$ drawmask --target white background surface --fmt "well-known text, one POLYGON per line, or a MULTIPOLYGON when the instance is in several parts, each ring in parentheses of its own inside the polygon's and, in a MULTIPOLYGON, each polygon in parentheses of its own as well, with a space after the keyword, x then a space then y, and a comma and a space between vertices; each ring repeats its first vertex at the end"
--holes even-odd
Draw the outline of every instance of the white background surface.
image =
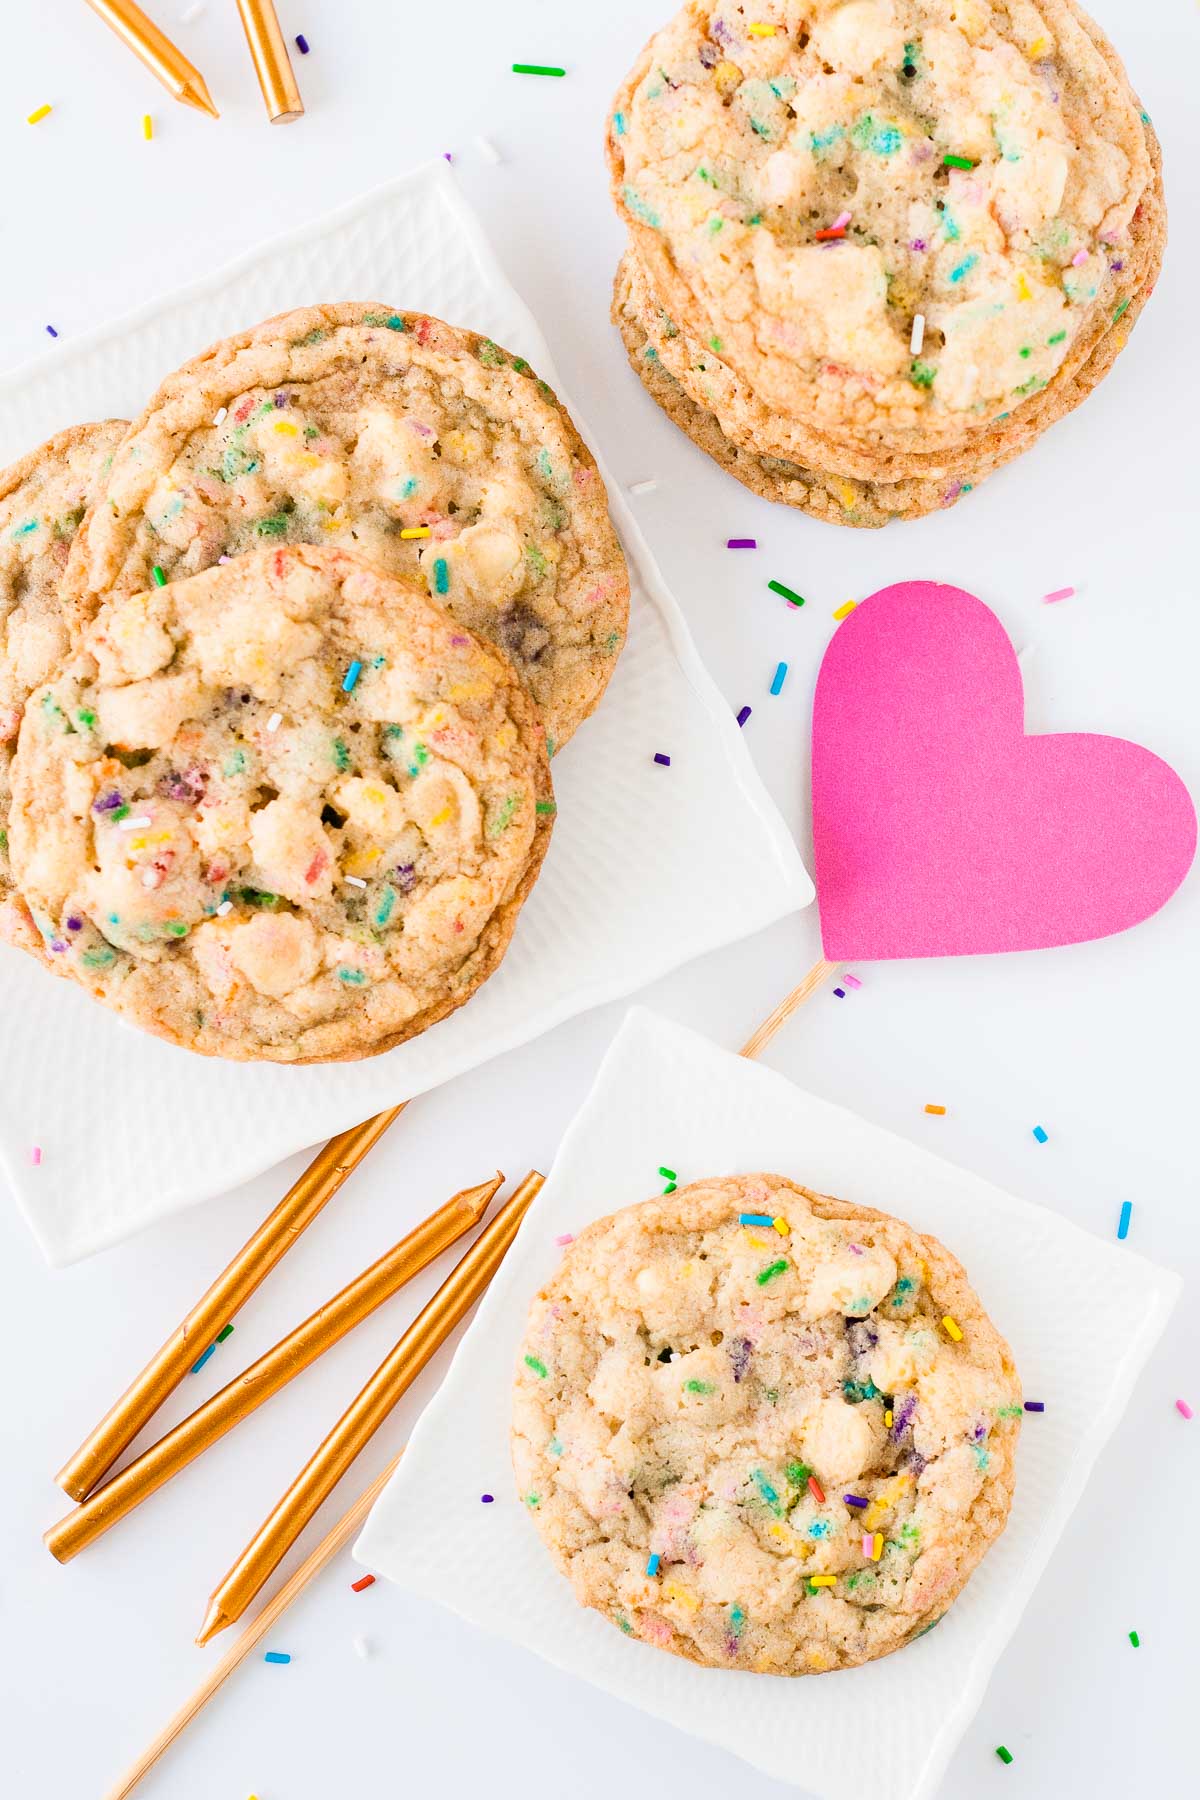
MULTIPOLYGON (((607 287, 620 245, 598 149, 609 93, 667 7, 664 0, 611 0, 603 9, 463 0, 453 9, 339 0, 287 0, 280 17, 313 45, 297 65, 310 113, 292 127, 267 127, 231 3, 213 1, 185 28, 180 0, 160 0, 156 14, 203 70, 224 116, 219 124, 173 105, 80 4, 8 9, 0 84, 0 146, 7 174, 0 363, 42 353, 48 321, 67 338, 440 150, 453 150, 460 176, 620 480, 658 479, 634 505, 730 705, 753 704, 752 748, 804 843, 807 717, 816 668, 840 601, 909 575, 956 581, 994 606, 1024 657, 1030 727, 1104 730, 1142 739, 1200 789, 1194 677, 1200 646, 1193 533, 1194 296, 1200 271, 1191 92, 1200 20, 1186 0, 1095 1, 1164 140, 1173 237, 1160 289, 1115 372, 1082 411, 950 514, 877 534, 849 533, 766 507, 702 460, 642 396, 607 320, 607 287), (512 77, 513 59, 566 64, 564 82, 512 77), (810 598, 795 614, 764 589, 774 576, 810 598), (726 553, 725 536, 757 535, 758 553, 726 553), (792 667, 779 699, 765 691, 779 659, 792 667), (1046 609, 1039 596, 1070 583, 1078 598, 1046 609), (505 159, 489 167, 474 142, 481 132, 505 159), (24 115, 47 100, 56 110, 34 129, 24 115)), ((97 1796, 182 1699, 216 1653, 190 1647, 210 1588, 410 1314, 401 1298, 77 1563, 60 1570, 37 1540, 63 1506, 51 1473, 280 1192, 296 1165, 52 1279, 11 1206, 0 1207, 5 1431, 0 1502, 0 1718, 9 1784, 42 1800, 97 1796)), ((822 994, 771 1047, 769 1062, 814 1089, 1106 1234, 1124 1197, 1134 1201, 1131 1243, 1194 1280, 1200 1269, 1194 1139, 1200 876, 1160 916, 1121 940, 1017 958, 869 967, 846 1002, 822 994)), ((323 1800, 338 1793, 609 1797, 617 1788, 763 1800, 789 1791, 379 1584, 356 1597, 347 1557, 289 1614, 274 1643, 295 1658, 285 1669, 250 1661, 144 1787, 149 1800, 323 1800), (365 1664, 351 1649, 359 1633, 376 1648, 365 1664)), ((1200 1476, 1200 1424, 1180 1420, 1173 1397, 1200 1398, 1200 1330, 1186 1296, 948 1774, 945 1800, 1087 1792, 1095 1800, 1161 1790, 1192 1766, 1186 1530, 1200 1476)), ((244 1313, 234 1334, 155 1425, 172 1423, 455 1188, 498 1163, 513 1176, 548 1160, 616 1024, 619 1007, 590 1016, 418 1103, 244 1313)), ((645 997, 659 1009, 735 1046, 819 952, 812 913, 671 977, 645 997)), ((332 1518, 403 1439, 427 1377, 326 1512, 332 1518)))

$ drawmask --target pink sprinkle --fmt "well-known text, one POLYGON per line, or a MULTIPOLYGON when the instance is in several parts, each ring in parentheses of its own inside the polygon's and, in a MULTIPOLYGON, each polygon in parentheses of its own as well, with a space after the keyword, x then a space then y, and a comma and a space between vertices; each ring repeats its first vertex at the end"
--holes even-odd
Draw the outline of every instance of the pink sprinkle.
POLYGON ((1072 259, 1072 265, 1077 267, 1088 261, 1088 252, 1082 248, 1075 253, 1072 259))
POLYGON ((1189 1420, 1193 1418, 1193 1410, 1186 1401, 1180 1398, 1176 1400, 1175 1405, 1177 1410, 1185 1420, 1189 1420))
POLYGON ((1074 596, 1076 590, 1072 587, 1066 587, 1049 593, 1044 596, 1044 602, 1049 603, 1059 601, 1074 596))
POLYGON ((850 211, 843 211, 834 222, 832 229, 837 230, 845 229, 851 221, 852 215, 850 211))
POLYGON ((849 974, 844 974, 842 979, 846 985, 852 988, 857 989, 861 988, 862 984, 861 980, 857 977, 849 974))
POLYGON ((39 1166, 42 1161, 42 1151, 40 1146, 34 1145, 30 1151, 30 1163, 34 1166, 39 1166))
POLYGON ((873 1534, 868 1533, 864 1533, 862 1537, 862 1551, 863 1555, 869 1558, 872 1556, 873 1546, 873 1534))
POLYGON ((564 1247, 574 1242, 574 1234, 566 1233, 555 1237, 554 1241, 557 1246, 564 1247))
POLYGON ((862 1247, 856 1243, 852 1243, 848 1246, 850 1253, 862 1257, 863 1253, 862 1247))

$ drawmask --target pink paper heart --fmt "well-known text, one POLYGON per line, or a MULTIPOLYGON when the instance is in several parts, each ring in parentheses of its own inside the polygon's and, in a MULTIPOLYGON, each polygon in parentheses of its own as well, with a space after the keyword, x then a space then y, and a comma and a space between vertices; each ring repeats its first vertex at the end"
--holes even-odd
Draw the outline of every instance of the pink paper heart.
POLYGON ((1021 950, 1085 941, 1127 929, 1157 911, 1181 884, 1196 853, 1197 815, 1181 778, 1152 752, 1122 739, 1086 733, 1025 736, 1023 686, 1017 658, 998 619, 978 598, 951 586, 915 580, 885 588, 861 603, 839 628, 826 651, 817 681, 812 726, 812 778, 815 872, 825 956, 831 960, 905 958, 1021 950))

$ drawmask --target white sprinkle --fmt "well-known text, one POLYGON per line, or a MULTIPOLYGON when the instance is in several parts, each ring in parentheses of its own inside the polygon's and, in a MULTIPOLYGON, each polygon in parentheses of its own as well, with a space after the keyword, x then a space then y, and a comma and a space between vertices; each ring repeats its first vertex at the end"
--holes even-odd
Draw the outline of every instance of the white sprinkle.
POLYGON ((918 313, 914 316, 910 342, 910 353, 915 356, 919 354, 922 350, 925 327, 925 319, 923 314, 918 313))
POLYGON ((349 875, 345 875, 344 879, 347 884, 360 888, 365 889, 368 883, 363 879, 349 875))
POLYGON ((232 909, 233 904, 231 900, 225 899, 216 910, 216 917, 225 917, 232 909))
POLYGON ((227 415, 227 408, 223 406, 217 412, 213 419, 213 425, 218 426, 223 422, 227 415))
POLYGON ((199 18, 205 9, 203 0, 197 0, 196 4, 192 5, 186 12, 182 14, 180 22, 185 25, 193 23, 199 18))
POLYGON ((143 888, 152 889, 161 885, 161 875, 155 867, 151 866, 143 871, 141 878, 143 888))
POLYGON ((372 1653, 372 1647, 369 1641, 363 1637, 354 1637, 353 1642, 353 1647, 357 1656, 362 1660, 368 1660, 372 1653))
POLYGON ((118 829, 122 831, 130 831, 150 826, 152 822, 150 815, 128 818, 118 822, 118 829))
POLYGON ((268 733, 273 733, 278 729, 282 722, 282 715, 278 712, 274 712, 267 723, 266 729, 268 733))
POLYGON ((656 479, 648 479, 631 484, 629 491, 632 495, 639 496, 656 490, 658 484, 656 479))
POLYGON ((499 165, 503 159, 492 143, 485 136, 478 136, 475 141, 478 148, 485 161, 493 165, 499 165))

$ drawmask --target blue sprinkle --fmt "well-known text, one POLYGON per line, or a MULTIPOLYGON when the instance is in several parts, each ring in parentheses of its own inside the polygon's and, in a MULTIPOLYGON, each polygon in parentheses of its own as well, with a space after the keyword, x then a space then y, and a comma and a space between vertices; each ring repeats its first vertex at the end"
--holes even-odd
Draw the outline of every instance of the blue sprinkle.
POLYGON ((671 764, 671 758, 668 754, 662 753, 655 753, 653 760, 657 764, 668 768, 671 764))
POLYGON ((199 1372, 206 1362, 214 1353, 216 1346, 214 1341, 204 1352, 192 1367, 191 1371, 193 1374, 199 1372))
POLYGON ((839 987, 835 987, 832 991, 834 996, 840 998, 845 998, 846 996, 845 990, 839 987))
POLYGON ((435 592, 439 595, 446 595, 449 590, 449 569, 447 561, 441 557, 434 561, 433 567, 435 592))
POLYGON ((264 1661, 268 1663, 285 1665, 290 1663, 291 1659, 290 1653, 268 1652, 264 1656, 264 1661))
POLYGON ((737 715, 737 722, 739 727, 743 727, 752 714, 752 708, 748 705, 744 705, 739 711, 737 715))
POLYGON ((1048 1133, 1039 1125, 1033 1128, 1033 1135, 1038 1143, 1045 1143, 1048 1139, 1048 1133))
POLYGON ((657 1575, 659 1569, 661 1557, 657 1552, 650 1555, 646 1568, 646 1576, 653 1577, 657 1575))
POLYGON ((949 279, 952 284, 956 284, 962 280, 978 262, 978 257, 976 253, 971 253, 950 271, 949 279))
POLYGON ((60 335, 52 325, 47 324, 45 328, 48 335, 55 339, 60 335))
POLYGON ((1034 1413, 1041 1413, 1045 1411, 1045 1403, 1034 1401, 1027 1401, 1023 1403, 1024 1411, 1034 1413))
POLYGON ((343 679, 342 688, 344 692, 349 693, 354 689, 362 670, 362 664, 360 660, 354 659, 350 664, 343 679))
POLYGON ((773 1225, 773 1219, 771 1215, 742 1213, 739 1217, 739 1224, 769 1227, 773 1225))
POLYGON ((780 662, 776 668, 770 689, 771 696, 778 696, 781 691, 788 672, 788 666, 786 662, 780 662))
POLYGON ((296 46, 302 55, 309 54, 310 47, 304 34, 298 34, 295 39, 296 46))
POLYGON ((1119 1240, 1127 1239, 1132 1208, 1132 1203, 1127 1200, 1122 1203, 1120 1213, 1117 1234, 1119 1240))

